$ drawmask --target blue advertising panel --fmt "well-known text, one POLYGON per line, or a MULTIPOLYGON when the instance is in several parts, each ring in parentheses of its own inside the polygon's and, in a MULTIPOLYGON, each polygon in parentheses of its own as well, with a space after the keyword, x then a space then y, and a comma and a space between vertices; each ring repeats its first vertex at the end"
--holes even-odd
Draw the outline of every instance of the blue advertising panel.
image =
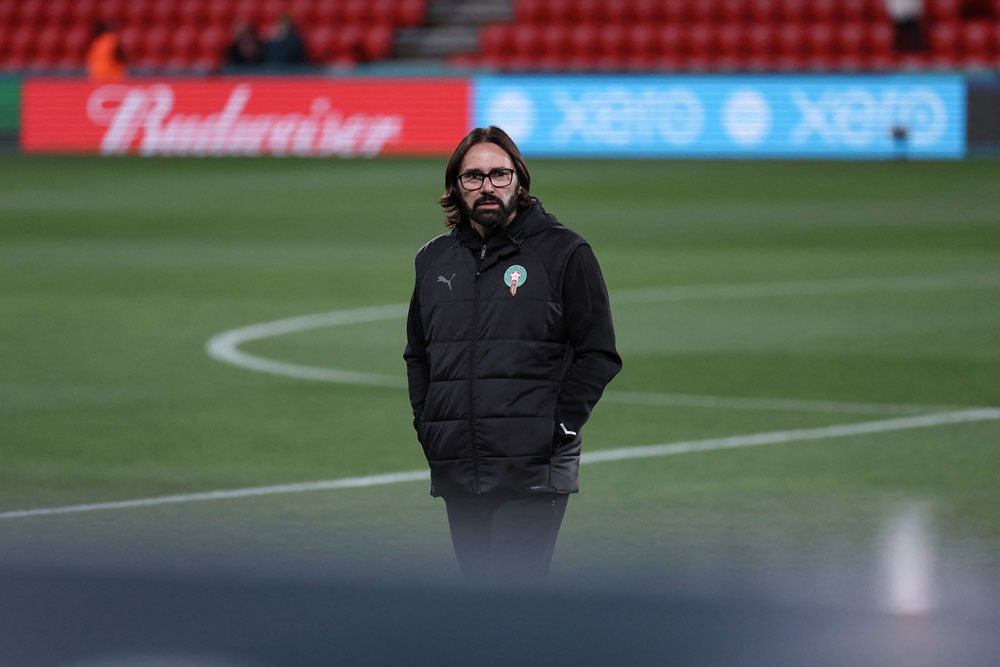
POLYGON ((497 125, 507 130, 523 152, 531 156, 821 158, 878 159, 899 157, 953 159, 966 155, 966 88, 962 77, 949 75, 855 75, 678 76, 487 76, 474 79, 473 120, 477 126, 497 125))

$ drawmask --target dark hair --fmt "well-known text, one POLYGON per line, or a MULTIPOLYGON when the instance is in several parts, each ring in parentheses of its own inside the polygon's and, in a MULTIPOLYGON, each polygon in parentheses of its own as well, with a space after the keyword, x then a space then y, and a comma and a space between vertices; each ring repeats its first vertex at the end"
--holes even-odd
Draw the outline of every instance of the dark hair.
POLYGON ((519 213, 537 200, 529 194, 530 186, 530 175, 520 152, 511 138, 500 127, 491 126, 484 128, 475 128, 462 139, 450 158, 445 171, 445 192, 439 199, 439 203, 446 213, 446 224, 450 229, 465 222, 461 206, 462 192, 458 183, 458 173, 465 155, 472 146, 482 143, 493 143, 505 151, 512 160, 518 180, 517 209, 519 213))

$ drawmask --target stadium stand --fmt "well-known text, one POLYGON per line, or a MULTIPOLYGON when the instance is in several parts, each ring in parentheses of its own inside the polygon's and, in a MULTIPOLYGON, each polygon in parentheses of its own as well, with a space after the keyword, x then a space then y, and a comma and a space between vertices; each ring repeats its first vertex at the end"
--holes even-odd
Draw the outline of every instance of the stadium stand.
POLYGON ((127 0, 0 0, 0 71, 75 71, 83 68, 95 24, 111 21, 118 23, 128 64, 142 69, 215 70, 223 64, 224 51, 233 38, 233 26, 242 21, 252 21, 264 33, 286 11, 302 29, 312 63, 349 66, 389 58, 396 30, 420 26, 426 18, 428 0, 127 0))
POLYGON ((479 51, 455 54, 448 61, 460 67, 481 67, 503 71, 531 70, 552 71, 878 71, 901 68, 958 69, 1000 69, 1000 0, 926 0, 922 24, 928 48, 913 52, 897 52, 894 46, 894 26, 882 0, 516 0, 511 21, 490 23, 481 29, 479 51))
MULTIPOLYGON (((1000 0, 925 0, 922 24, 926 49, 902 53, 894 49, 894 27, 883 0, 510 0, 509 18, 477 27, 477 47, 444 57, 449 65, 505 71, 880 71, 899 68, 936 69, 1000 69, 1000 0)), ((349 66, 392 59, 401 32, 427 27, 434 0, 0 0, 0 71, 74 71, 82 68, 95 23, 113 20, 119 25, 123 48, 130 67, 149 70, 215 70, 221 66, 236 23, 251 20, 264 35, 280 14, 288 12, 301 28, 311 64, 349 66)))

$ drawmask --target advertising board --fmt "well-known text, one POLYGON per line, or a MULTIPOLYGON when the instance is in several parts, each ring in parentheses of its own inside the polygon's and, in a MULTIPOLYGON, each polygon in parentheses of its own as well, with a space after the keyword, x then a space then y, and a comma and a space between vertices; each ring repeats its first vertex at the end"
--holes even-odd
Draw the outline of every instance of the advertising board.
POLYGON ((596 77, 510 76, 483 77, 476 79, 473 103, 476 125, 498 124, 508 130, 525 155, 559 157, 578 156, 611 157, 891 158, 903 156, 917 158, 962 158, 965 153, 965 81, 959 76, 942 75, 926 76, 816 76, 600 76, 596 77))
POLYGON ((96 85, 76 80, 33 79, 25 82, 22 93, 21 150, 27 153, 56 152, 156 155, 250 155, 357 156, 434 154, 449 153, 465 133, 470 114, 467 81, 458 79, 221 79, 138 80, 112 85, 96 85))

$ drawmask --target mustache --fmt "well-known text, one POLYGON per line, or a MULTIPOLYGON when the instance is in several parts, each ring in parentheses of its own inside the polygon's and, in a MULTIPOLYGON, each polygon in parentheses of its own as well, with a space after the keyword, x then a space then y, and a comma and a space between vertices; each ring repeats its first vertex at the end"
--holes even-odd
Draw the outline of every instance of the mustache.
POLYGON ((491 195, 485 194, 478 198, 473 206, 478 206, 484 203, 496 203, 502 207, 503 203, 500 199, 496 197, 491 195))

